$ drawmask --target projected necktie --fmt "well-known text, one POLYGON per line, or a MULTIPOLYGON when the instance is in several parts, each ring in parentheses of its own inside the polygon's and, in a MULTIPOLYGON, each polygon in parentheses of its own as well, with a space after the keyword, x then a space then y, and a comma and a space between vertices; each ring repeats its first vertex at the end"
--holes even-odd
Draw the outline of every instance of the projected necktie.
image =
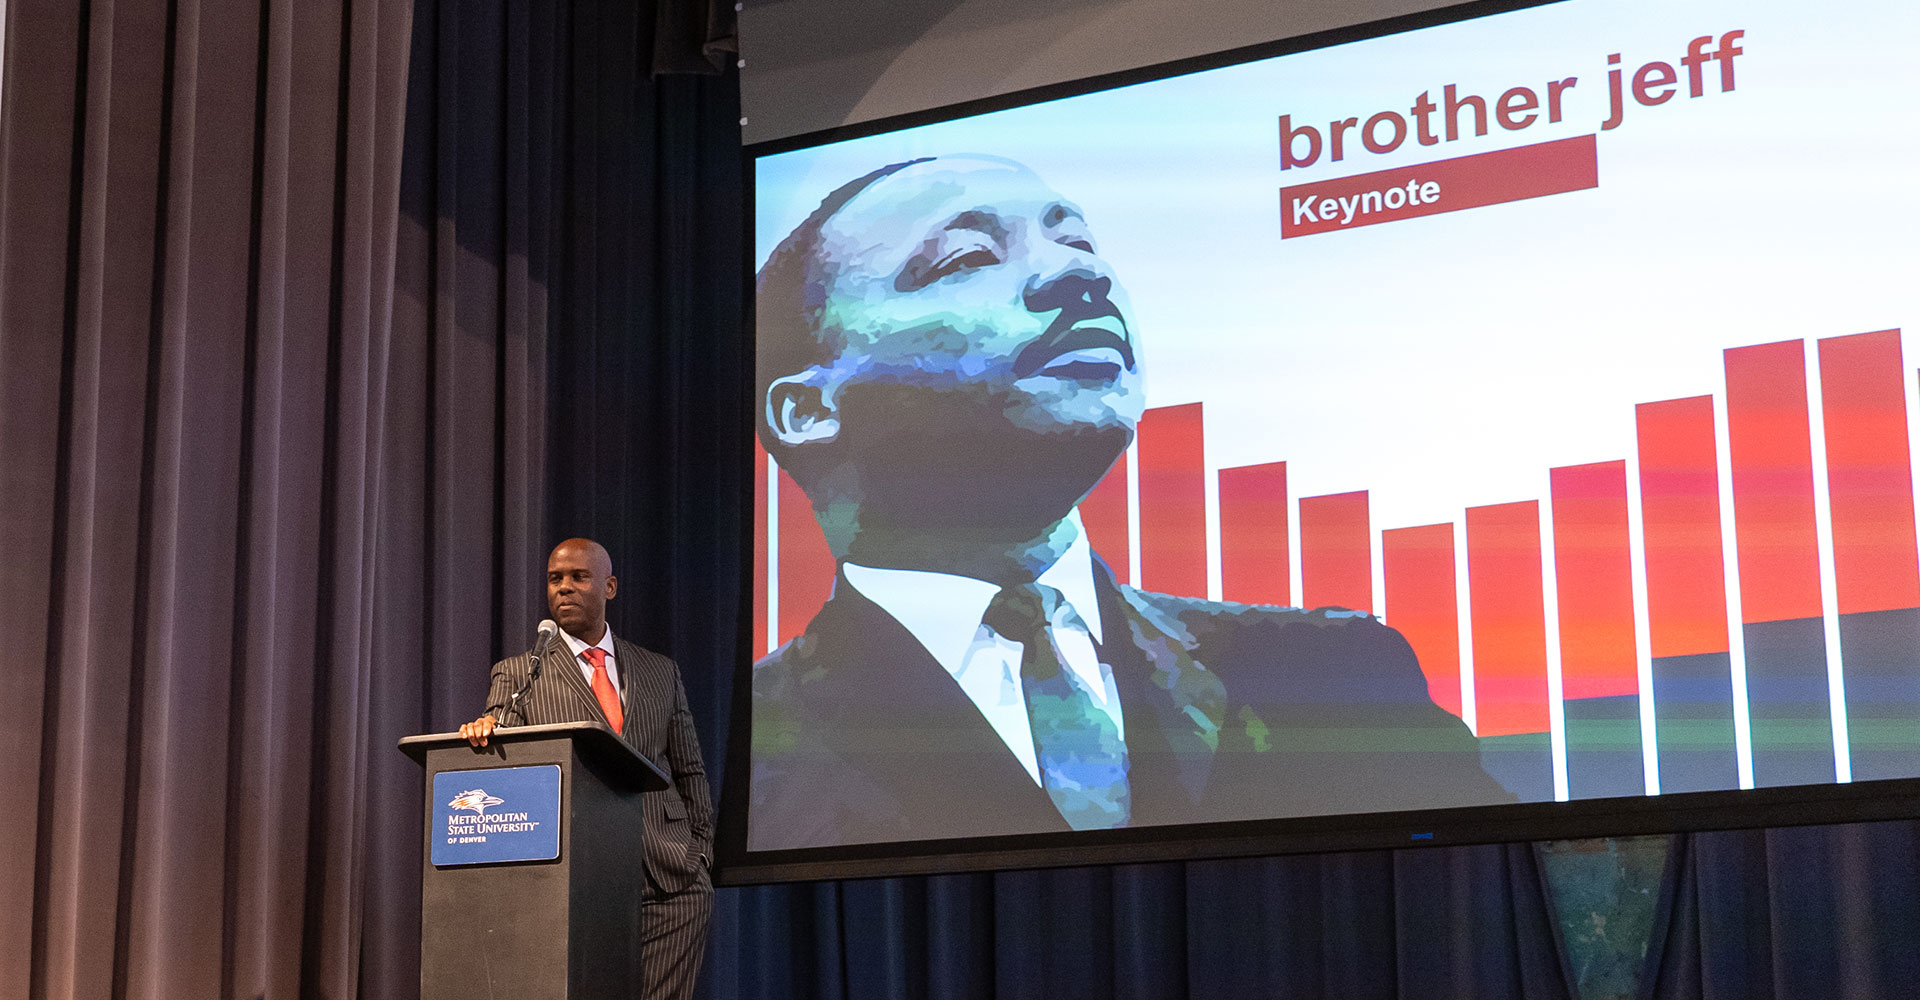
POLYGON ((1094 706, 1088 694, 1074 684, 1051 637, 1050 620, 1062 597, 1056 589, 1032 583, 1004 588, 993 598, 982 620, 997 633, 1024 645, 1021 675, 1043 785, 1065 819, 1075 830, 1124 826, 1131 817, 1127 749, 1111 717, 1094 706))
POLYGON ((591 687, 612 729, 617 733, 623 731, 624 720, 619 698, 612 684, 605 666, 606 650, 593 646, 583 651, 593 669, 591 687))

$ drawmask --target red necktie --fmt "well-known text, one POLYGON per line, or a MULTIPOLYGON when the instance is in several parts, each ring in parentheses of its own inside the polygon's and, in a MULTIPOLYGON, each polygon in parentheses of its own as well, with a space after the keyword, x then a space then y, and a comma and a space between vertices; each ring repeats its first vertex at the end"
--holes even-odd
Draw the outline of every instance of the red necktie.
POLYGON ((591 687, 610 726, 616 733, 623 732, 624 718, 619 698, 611 682, 605 666, 606 649, 593 647, 582 652, 593 668, 591 687))

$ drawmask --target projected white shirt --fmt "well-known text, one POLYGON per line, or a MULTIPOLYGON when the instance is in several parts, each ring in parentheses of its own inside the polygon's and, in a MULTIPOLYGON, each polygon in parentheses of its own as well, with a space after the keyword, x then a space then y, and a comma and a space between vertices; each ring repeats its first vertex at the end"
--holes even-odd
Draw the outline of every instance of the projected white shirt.
MULTIPOLYGON (((902 624, 956 681, 1038 785, 1041 780, 1020 675, 1023 646, 996 633, 981 621, 999 586, 985 581, 937 572, 874 568, 848 563, 842 567, 849 583, 902 624)), ((1103 641, 1098 601, 1093 582, 1091 552, 1083 528, 1062 558, 1038 577, 1038 583, 1058 590, 1063 597, 1050 622, 1054 637, 1073 683, 1088 694, 1096 708, 1109 714, 1123 740, 1125 731, 1118 693, 1110 668, 1099 659, 1094 643, 1103 641)), ((1078 528, 1078 511, 1072 515, 1078 528)))

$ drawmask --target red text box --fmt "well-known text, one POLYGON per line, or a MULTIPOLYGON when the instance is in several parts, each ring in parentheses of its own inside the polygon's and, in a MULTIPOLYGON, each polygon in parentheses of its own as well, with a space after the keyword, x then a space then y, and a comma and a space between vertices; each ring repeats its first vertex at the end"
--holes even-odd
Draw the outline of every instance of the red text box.
POLYGON ((1598 187, 1596 136, 1589 135, 1282 188, 1280 192, 1283 238, 1346 229, 1598 187))

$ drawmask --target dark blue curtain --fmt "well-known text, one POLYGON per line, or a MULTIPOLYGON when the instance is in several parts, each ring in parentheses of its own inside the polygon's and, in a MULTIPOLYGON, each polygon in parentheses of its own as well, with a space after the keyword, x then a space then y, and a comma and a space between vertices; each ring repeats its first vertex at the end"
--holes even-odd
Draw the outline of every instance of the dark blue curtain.
POLYGON ((703 988, 715 997, 1138 998, 1229 998, 1271 996, 1378 998, 1571 998, 1536 860, 1530 844, 879 880, 726 890, 703 988))
POLYGON ((1913 996, 1920 986, 1920 950, 1912 945, 1920 926, 1920 823, 1882 822, 1844 825, 1706 833, 1676 837, 1641 995, 1651 1000, 1803 1000, 1913 996))

